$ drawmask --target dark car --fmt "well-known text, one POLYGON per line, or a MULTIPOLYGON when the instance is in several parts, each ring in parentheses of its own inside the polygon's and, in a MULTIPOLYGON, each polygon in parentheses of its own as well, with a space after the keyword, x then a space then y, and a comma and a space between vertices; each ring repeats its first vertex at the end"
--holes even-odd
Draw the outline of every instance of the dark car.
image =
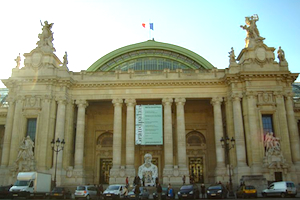
POLYGON ((207 198, 227 198, 228 191, 227 190, 222 184, 217 184, 219 185, 213 185, 208 187, 207 190, 207 198))
POLYGON ((178 193, 178 199, 199 199, 199 195, 200 193, 199 189, 197 185, 193 184, 194 185, 183 185, 180 189, 178 193))
POLYGON ((236 192, 236 197, 239 198, 255 197, 256 199, 257 195, 257 191, 255 187, 251 185, 246 185, 248 186, 240 186, 238 190, 236 192))
MULTIPOLYGON (((174 190, 173 188, 173 193, 172 197, 169 193, 168 195, 168 188, 166 187, 162 187, 162 191, 161 198, 162 200, 171 199, 175 199, 175 195, 174 190)), ((157 192, 154 192, 153 195, 153 199, 155 200, 159 199, 158 198, 157 192)))
MULTIPOLYGON (((149 198, 149 193, 146 187, 142 187, 138 188, 140 189, 139 199, 142 200, 148 200, 149 198)), ((133 190, 129 192, 127 198, 130 199, 135 199, 135 197, 134 188, 133 190)))
POLYGON ((69 199, 71 198, 71 193, 69 189, 64 187, 56 187, 49 193, 49 197, 50 199, 54 198, 58 198, 69 199))
POLYGON ((10 198, 11 196, 10 191, 9 193, 9 189, 13 186, 11 185, 7 185, 9 186, 0 186, 0 198, 10 198))

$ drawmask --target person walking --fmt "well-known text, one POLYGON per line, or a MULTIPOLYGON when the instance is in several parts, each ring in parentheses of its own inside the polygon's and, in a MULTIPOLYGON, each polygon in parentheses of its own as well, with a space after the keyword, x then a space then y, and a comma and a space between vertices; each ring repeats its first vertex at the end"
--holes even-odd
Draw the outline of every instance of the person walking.
POLYGON ((140 188, 139 190, 140 184, 136 184, 135 187, 134 192, 135 196, 135 200, 139 200, 140 188))
POLYGON ((159 182, 157 185, 157 188, 158 200, 162 200, 161 199, 162 188, 159 182))
POLYGON ((129 187, 129 181, 128 177, 126 177, 125 182, 127 187, 129 187))
POLYGON ((201 198, 205 198, 205 194, 206 190, 205 186, 202 182, 201 187, 201 198))

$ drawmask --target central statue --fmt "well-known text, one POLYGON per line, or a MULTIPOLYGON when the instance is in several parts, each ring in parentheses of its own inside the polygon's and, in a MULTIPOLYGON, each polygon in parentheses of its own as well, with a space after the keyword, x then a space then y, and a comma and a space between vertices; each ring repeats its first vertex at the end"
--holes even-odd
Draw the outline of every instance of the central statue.
POLYGON ((139 167, 138 174, 139 178, 144 181, 144 185, 147 186, 153 186, 155 185, 155 181, 158 176, 158 169, 156 165, 152 164, 152 155, 148 153, 144 155, 144 164, 139 167))

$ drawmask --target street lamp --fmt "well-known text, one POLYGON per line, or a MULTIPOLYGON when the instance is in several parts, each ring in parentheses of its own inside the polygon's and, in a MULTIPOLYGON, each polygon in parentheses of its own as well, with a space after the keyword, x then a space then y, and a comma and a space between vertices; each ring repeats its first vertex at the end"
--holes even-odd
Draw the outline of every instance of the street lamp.
POLYGON ((56 176, 57 166, 57 162, 58 152, 62 151, 64 148, 65 143, 64 138, 61 142, 59 138, 58 137, 56 141, 53 140, 55 139, 52 139, 51 144, 52 149, 55 153, 56 151, 56 160, 55 167, 54 182, 54 187, 56 187, 56 176))
MULTIPOLYGON (((235 144, 235 140, 232 136, 231 140, 228 136, 224 139, 223 136, 220 140, 222 147, 223 148, 224 148, 227 155, 228 155, 229 151, 230 150, 234 148, 235 144)), ((229 196, 233 196, 234 195, 232 189, 232 183, 231 170, 230 159, 228 159, 229 169, 229 188, 230 186, 229 190, 230 190, 229 192, 229 196)))

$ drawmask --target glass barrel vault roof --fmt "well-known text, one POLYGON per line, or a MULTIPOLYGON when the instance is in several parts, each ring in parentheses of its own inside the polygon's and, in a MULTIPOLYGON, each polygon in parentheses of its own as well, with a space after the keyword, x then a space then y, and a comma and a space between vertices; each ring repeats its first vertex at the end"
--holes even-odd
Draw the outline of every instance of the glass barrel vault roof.
POLYGON ((143 70, 159 70, 168 69, 172 70, 181 69, 212 69, 215 67, 202 57, 199 55, 187 49, 178 46, 165 43, 157 42, 153 40, 148 40, 148 41, 130 45, 123 47, 109 53, 98 60, 87 69, 87 71, 114 71, 118 70, 125 71, 132 69, 136 71, 143 70))

